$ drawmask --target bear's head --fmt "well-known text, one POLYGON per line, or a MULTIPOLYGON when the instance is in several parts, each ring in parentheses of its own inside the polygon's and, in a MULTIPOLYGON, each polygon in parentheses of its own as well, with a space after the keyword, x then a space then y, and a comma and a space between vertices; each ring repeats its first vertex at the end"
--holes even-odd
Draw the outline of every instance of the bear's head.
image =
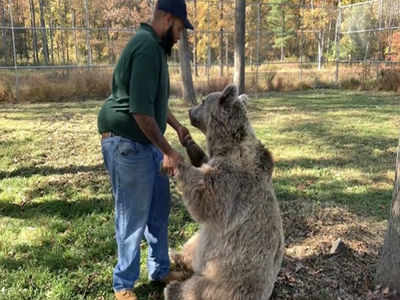
POLYGON ((211 157, 215 155, 226 155, 230 153, 231 158, 244 169, 247 168, 251 169, 253 173, 257 173, 257 170, 271 179, 274 164, 271 153, 265 148, 261 142, 256 139, 254 132, 247 118, 247 104, 248 98, 245 94, 238 96, 238 88, 234 85, 229 85, 221 92, 210 93, 200 104, 189 110, 190 119, 193 126, 197 127, 206 135, 208 151, 211 157))
POLYGON ((246 105, 248 99, 245 94, 238 96, 238 88, 234 85, 229 85, 221 92, 215 92, 208 95, 206 97, 200 104, 189 110, 189 114, 192 125, 201 130, 207 136, 211 135, 214 137, 224 138, 221 142, 229 140, 233 138, 236 142, 240 142, 246 135, 248 125, 246 105))

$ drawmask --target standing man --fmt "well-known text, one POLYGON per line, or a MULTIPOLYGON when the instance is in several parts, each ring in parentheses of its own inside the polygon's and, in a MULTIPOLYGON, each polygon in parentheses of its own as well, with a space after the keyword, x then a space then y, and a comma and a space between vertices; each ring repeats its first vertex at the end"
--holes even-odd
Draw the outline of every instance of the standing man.
POLYGON ((175 129, 182 144, 189 131, 178 122, 168 108, 169 88, 169 78, 167 60, 173 46, 179 39, 184 28, 194 29, 187 18, 185 0, 158 0, 151 25, 143 23, 122 52, 113 74, 112 93, 101 109, 98 116, 98 128, 102 138, 101 144, 104 161, 111 180, 113 194, 115 201, 115 225, 118 250, 118 261, 113 272, 113 287, 116 299, 133 300, 137 299, 132 290, 134 283, 139 278, 140 262, 140 244, 143 237, 147 240, 149 248, 147 263, 150 280, 168 281, 177 279, 169 269, 170 265, 168 250, 168 220, 170 208, 169 178, 160 173, 161 164, 169 175, 174 175, 178 163, 184 158, 173 149, 163 135, 165 131, 167 123, 175 129))

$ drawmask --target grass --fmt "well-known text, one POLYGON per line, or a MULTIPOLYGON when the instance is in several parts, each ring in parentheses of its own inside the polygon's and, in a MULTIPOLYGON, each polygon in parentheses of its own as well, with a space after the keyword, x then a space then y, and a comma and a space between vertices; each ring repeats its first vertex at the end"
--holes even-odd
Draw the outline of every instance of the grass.
MULTIPOLYGON (((96 126, 96 115, 102 103, 98 101, 82 102, 9 105, 0 106, 0 271, 0 299, 113 299, 111 284, 113 267, 116 261, 116 246, 114 240, 113 205, 108 178, 103 167, 96 126)), ((363 220, 383 221, 387 218, 394 176, 394 162, 400 123, 400 99, 395 94, 321 90, 281 94, 274 92, 263 98, 251 99, 249 114, 257 135, 274 154, 276 165, 274 176, 275 189, 284 215, 305 213, 289 209, 302 202, 309 207, 339 207, 363 220)), ((198 228, 181 204, 180 195, 175 189, 172 181, 173 206, 169 228, 171 247, 179 248, 198 228)), ((157 299, 162 288, 148 282, 145 265, 146 245, 142 244, 142 275, 135 288, 140 300, 157 299)), ((171 100, 171 107, 179 120, 189 127, 195 139, 204 146, 204 139, 199 131, 189 126, 186 115, 187 107, 179 100, 171 100)), ((169 128, 166 135, 174 146, 183 152, 174 133, 169 128)))

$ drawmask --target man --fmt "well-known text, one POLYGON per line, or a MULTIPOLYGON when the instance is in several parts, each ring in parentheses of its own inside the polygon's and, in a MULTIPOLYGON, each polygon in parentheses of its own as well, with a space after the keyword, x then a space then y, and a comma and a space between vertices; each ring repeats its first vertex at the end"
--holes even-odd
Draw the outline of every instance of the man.
POLYGON ((167 282, 176 279, 169 270, 168 240, 167 233, 170 199, 168 178, 160 173, 161 162, 168 175, 173 176, 177 165, 183 158, 178 152, 174 150, 163 136, 167 123, 175 129, 181 143, 189 136, 189 131, 178 122, 168 108, 169 86, 169 76, 166 56, 171 54, 172 47, 179 39, 183 28, 194 29, 187 18, 186 5, 184 0, 158 0, 151 25, 142 24, 136 34, 124 49, 113 73, 112 94, 106 101, 98 114, 98 128, 102 138, 102 150, 104 161, 112 183, 112 190, 115 201, 115 218, 116 238, 118 249, 118 261, 113 272, 113 288, 117 299, 133 300, 137 299, 132 290, 134 283, 139 278, 140 260, 140 243, 144 235, 149 247, 147 263, 150 280, 167 282))

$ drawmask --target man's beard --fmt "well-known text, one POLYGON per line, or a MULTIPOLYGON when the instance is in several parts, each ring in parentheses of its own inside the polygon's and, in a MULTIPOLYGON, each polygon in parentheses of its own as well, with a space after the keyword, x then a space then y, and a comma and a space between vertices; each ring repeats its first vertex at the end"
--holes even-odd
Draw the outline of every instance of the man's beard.
POLYGON ((171 56, 172 50, 173 45, 174 47, 174 43, 173 30, 171 25, 170 28, 169 28, 164 36, 161 40, 161 44, 165 52, 168 56, 171 56))

